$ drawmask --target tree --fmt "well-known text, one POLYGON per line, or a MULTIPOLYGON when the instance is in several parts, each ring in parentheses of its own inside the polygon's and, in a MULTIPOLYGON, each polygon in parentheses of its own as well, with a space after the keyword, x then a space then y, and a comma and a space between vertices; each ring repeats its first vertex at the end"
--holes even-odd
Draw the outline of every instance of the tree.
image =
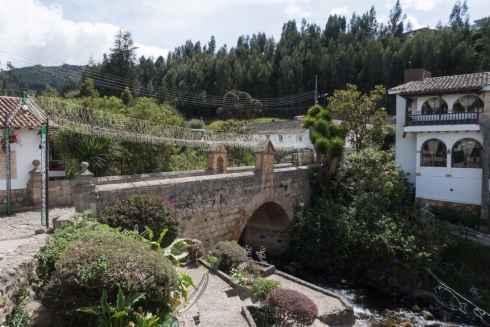
POLYGON ((130 88, 126 86, 125 90, 121 93, 121 99, 124 103, 125 105, 130 106, 133 104, 133 97, 129 89, 130 88))
POLYGON ((402 15, 402 9, 399 0, 397 0, 395 7, 391 10, 390 11, 388 27, 389 32, 395 36, 396 37, 400 38, 403 36, 404 28, 404 20, 406 19, 406 15, 402 15))
POLYGON ((2 95, 6 95, 11 96, 16 94, 19 90, 19 79, 18 75, 14 71, 15 67, 10 63, 12 62, 7 62, 7 71, 0 68, 0 88, 1 86, 0 93, 2 95))
MULTIPOLYGON (((138 83, 137 81, 138 75, 136 63, 136 51, 139 47, 134 46, 133 41, 131 37, 131 33, 128 31, 119 30, 115 36, 114 47, 110 49, 109 56, 105 58, 101 68, 102 72, 113 76, 100 78, 106 83, 100 83, 103 85, 114 85, 113 78, 118 77, 123 80, 117 83, 118 84, 124 83, 133 93, 137 93, 138 83)), ((115 89, 107 88, 103 88, 103 95, 119 95, 115 89)))
POLYGON ((463 4, 461 4, 460 0, 458 0, 455 4, 453 8, 449 17, 449 25, 454 28, 459 28, 461 29, 465 27, 469 27, 469 16, 467 13, 469 8, 468 8, 466 0, 464 0, 463 4))
POLYGON ((234 90, 234 91, 227 92, 223 98, 223 103, 222 107, 218 108, 216 112, 217 116, 221 119, 250 119, 254 118, 259 111, 262 106, 261 102, 257 100, 252 98, 248 93, 234 90))
POLYGON ((347 84, 347 90, 334 90, 334 95, 328 98, 329 103, 328 108, 331 112, 342 120, 342 124, 348 132, 348 136, 355 150, 358 151, 365 146, 364 142, 371 130, 378 130, 384 126, 384 119, 386 115, 385 109, 379 106, 378 104, 386 92, 383 86, 379 85, 368 94, 362 94, 355 85, 347 84))
POLYGON ((315 105, 308 109, 307 115, 304 119, 302 124, 303 128, 308 128, 312 127, 315 130, 311 136, 311 140, 319 157, 320 161, 326 169, 330 176, 335 171, 344 152, 344 146, 346 134, 346 130, 343 126, 337 125, 332 121, 332 118, 329 110, 318 105, 315 105))
POLYGON ((93 80, 94 79, 88 78, 80 85, 78 97, 84 97, 97 98, 99 97, 99 93, 95 88, 93 80))

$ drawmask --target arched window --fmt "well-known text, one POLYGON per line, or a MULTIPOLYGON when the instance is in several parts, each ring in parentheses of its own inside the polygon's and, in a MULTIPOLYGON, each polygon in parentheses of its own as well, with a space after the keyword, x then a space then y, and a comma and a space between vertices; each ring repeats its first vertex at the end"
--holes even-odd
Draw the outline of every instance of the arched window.
POLYGON ((447 104, 444 100, 437 97, 433 97, 435 98, 431 98, 424 102, 422 106, 422 114, 426 115, 435 114, 444 114, 448 112, 448 106, 447 104))
POLYGON ((452 149, 452 167, 457 168, 481 168, 482 151, 482 147, 480 143, 474 139, 470 138, 466 138, 460 140, 455 143, 452 149))
POLYGON ((425 142, 422 146, 421 155, 421 166, 430 167, 446 167, 446 158, 447 150, 445 144, 441 141, 437 139, 430 139, 425 142))
POLYGON ((454 104, 452 109, 453 113, 457 113, 472 112, 482 111, 483 105, 483 101, 479 97, 471 95, 467 95, 469 96, 464 96, 458 99, 454 104))

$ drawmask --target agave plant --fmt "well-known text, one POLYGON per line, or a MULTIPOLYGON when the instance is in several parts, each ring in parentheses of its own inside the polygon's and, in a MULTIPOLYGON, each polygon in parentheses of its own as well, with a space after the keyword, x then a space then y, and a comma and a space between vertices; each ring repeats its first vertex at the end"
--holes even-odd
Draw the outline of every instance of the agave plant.
POLYGON ((131 234, 138 240, 148 244, 154 249, 160 252, 165 256, 176 266, 180 266, 179 260, 185 258, 188 254, 188 252, 180 250, 184 248, 190 246, 181 238, 176 238, 170 245, 166 247, 162 247, 162 243, 165 235, 168 231, 168 228, 164 229, 160 234, 157 240, 153 241, 154 237, 154 233, 149 227, 145 226, 146 232, 147 230, 148 239, 145 238, 136 231, 132 231, 131 234))
POLYGON ((83 161, 88 162, 91 171, 97 176, 106 176, 110 171, 111 163, 122 155, 123 150, 119 143, 113 139, 109 138, 99 138, 94 136, 78 134, 65 129, 62 129, 54 133, 54 138, 55 144, 62 157, 65 159, 74 159, 79 163, 83 161))

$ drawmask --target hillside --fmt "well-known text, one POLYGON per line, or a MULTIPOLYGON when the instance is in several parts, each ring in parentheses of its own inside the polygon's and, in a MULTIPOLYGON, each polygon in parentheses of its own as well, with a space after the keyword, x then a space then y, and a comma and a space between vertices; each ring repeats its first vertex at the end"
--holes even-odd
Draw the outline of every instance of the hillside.
POLYGON ((26 89, 30 91, 45 90, 47 84, 54 88, 61 90, 62 88, 70 78, 75 80, 78 84, 80 80, 81 74, 83 72, 84 66, 63 64, 62 66, 46 66, 38 65, 14 69, 14 71, 18 76, 20 80, 19 85, 20 89, 26 89))

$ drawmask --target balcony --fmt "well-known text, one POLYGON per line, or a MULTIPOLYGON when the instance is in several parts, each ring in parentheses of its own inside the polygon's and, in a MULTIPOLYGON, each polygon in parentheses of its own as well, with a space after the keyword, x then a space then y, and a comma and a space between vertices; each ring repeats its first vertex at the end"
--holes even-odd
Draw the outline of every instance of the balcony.
POLYGON ((480 112, 470 112, 468 113, 455 113, 433 114, 410 114, 406 115, 404 131, 409 132, 448 131, 480 131, 480 112))
POLYGON ((50 179, 61 179, 66 177, 66 172, 64 163, 59 162, 61 161, 55 160, 50 160, 49 163, 49 168, 48 175, 50 179))

